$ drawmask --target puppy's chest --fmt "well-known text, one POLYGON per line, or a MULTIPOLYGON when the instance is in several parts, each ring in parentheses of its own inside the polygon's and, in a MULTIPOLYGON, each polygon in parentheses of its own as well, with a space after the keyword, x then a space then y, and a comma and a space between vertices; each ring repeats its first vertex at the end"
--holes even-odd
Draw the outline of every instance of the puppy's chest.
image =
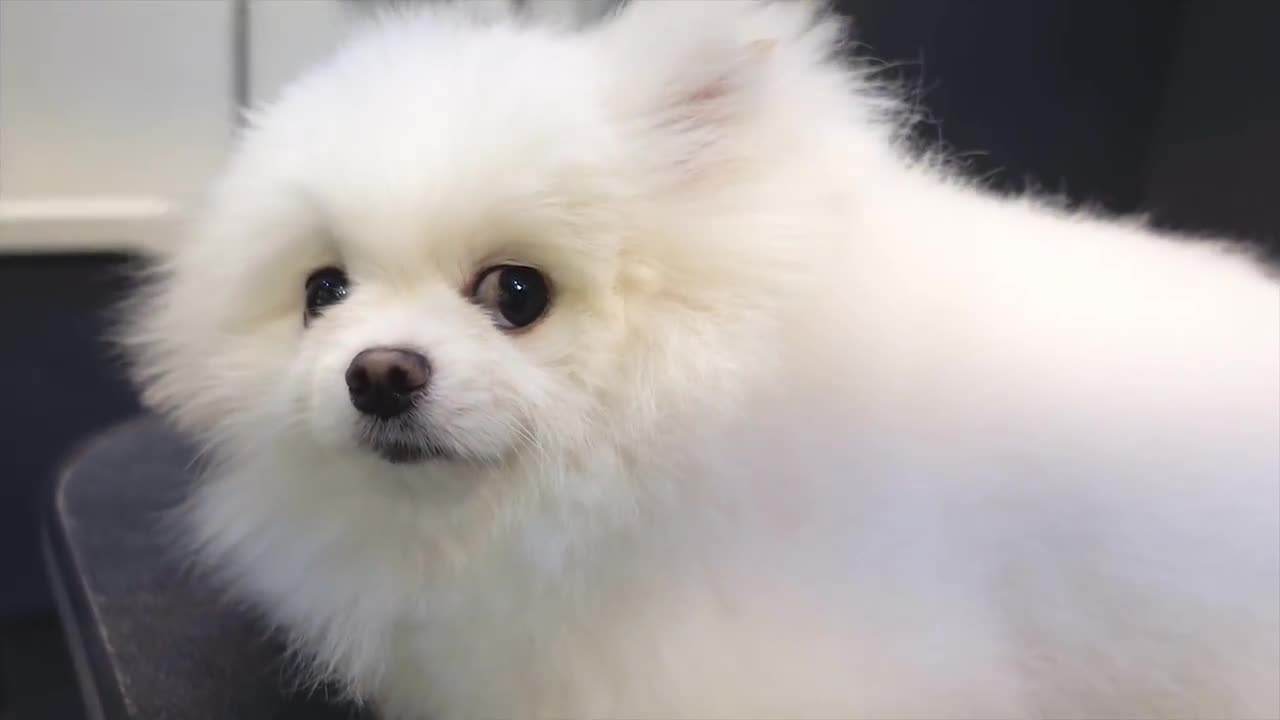
POLYGON ((660 641, 653 600, 661 591, 649 586, 646 564, 604 542, 594 547, 569 541, 562 533, 527 532, 514 535, 509 542, 466 565, 465 571, 433 585, 383 629, 399 665, 390 669, 388 684, 392 694, 422 695, 421 701, 444 705, 456 703, 470 709, 489 707, 500 716, 516 706, 562 713, 577 707, 606 707, 632 691, 618 685, 618 678, 636 677, 629 665, 653 661, 660 641))

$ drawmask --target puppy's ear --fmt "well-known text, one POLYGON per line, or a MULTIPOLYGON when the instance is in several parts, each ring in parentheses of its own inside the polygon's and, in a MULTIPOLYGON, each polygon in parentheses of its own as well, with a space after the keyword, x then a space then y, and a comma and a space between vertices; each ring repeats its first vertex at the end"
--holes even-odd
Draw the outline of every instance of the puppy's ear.
POLYGON ((632 0, 598 29, 596 40, 603 43, 602 54, 609 59, 605 80, 611 106, 630 130, 651 133, 656 143, 647 143, 648 151, 659 153, 653 160, 670 161, 687 170, 732 157, 761 124, 774 122, 789 113, 800 113, 821 95, 828 101, 843 91, 830 82, 841 74, 832 62, 844 33, 844 26, 826 13, 823 4, 806 0, 632 0))

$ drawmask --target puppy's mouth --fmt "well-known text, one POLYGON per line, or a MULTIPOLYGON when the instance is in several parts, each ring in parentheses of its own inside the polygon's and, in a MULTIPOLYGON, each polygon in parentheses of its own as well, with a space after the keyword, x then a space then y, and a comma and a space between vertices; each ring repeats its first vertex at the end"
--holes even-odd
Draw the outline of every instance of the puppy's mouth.
POLYGON ((447 459, 452 455, 445 447, 427 437, 423 437, 423 429, 415 427, 410 427, 406 423, 393 421, 375 421, 361 424, 358 440, 361 445, 382 459, 393 464, 415 464, 437 459, 447 459))
POLYGON ((420 444, 401 442, 394 442, 377 445, 370 445, 369 449, 383 459, 393 464, 413 464, 447 457, 445 451, 437 445, 431 444, 420 444))

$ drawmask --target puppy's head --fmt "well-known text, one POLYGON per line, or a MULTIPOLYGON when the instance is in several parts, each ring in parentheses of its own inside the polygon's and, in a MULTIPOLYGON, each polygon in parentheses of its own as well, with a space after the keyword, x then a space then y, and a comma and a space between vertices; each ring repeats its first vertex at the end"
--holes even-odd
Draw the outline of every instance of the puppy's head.
POLYGON ((840 27, 823 22, 807 5, 677 1, 638 3, 592 30, 573 33, 538 26, 518 17, 471 17, 465 7, 429 8, 383 20, 257 115, 189 235, 166 261, 136 311, 128 338, 145 398, 193 434, 231 454, 284 442, 310 449, 308 461, 322 466, 328 457, 405 467, 500 466, 513 460, 564 465, 596 453, 639 453, 656 436, 687 431, 692 417, 709 408, 725 408, 767 364, 776 347, 769 333, 811 265, 830 251, 828 175, 831 149, 853 145, 843 130, 853 121, 874 125, 868 102, 853 102, 847 73, 830 59, 840 27))

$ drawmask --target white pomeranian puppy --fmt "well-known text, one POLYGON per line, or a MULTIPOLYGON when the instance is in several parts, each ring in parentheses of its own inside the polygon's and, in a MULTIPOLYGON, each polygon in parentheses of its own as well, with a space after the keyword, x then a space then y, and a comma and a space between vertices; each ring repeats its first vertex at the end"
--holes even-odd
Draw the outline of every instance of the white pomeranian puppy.
POLYGON ((637 1, 589 30, 562 29, 472 5, 419 8, 384 17, 258 115, 188 236, 162 265, 125 333, 146 400, 207 448, 212 463, 189 508, 199 552, 234 591, 288 633, 318 678, 333 678, 388 718, 750 718, 1275 717, 1280 714, 1280 285, 1225 244, 1164 238, 1134 222, 1108 221, 1022 197, 996 197, 907 146, 900 103, 839 57, 845 26, 807 2, 637 1))

